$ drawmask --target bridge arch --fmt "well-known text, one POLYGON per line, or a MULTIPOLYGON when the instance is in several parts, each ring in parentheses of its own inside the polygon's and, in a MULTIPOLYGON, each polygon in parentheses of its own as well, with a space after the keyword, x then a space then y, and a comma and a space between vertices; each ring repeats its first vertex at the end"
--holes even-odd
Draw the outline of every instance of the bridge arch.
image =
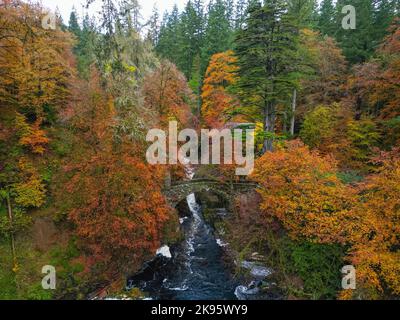
POLYGON ((257 187, 257 184, 251 182, 229 183, 224 183, 216 180, 204 179, 196 179, 194 180, 177 182, 166 188, 164 192, 170 205, 175 207, 189 195, 193 193, 210 192, 216 195, 220 198, 225 200, 225 201, 229 202, 235 194, 248 191, 253 190, 257 187))

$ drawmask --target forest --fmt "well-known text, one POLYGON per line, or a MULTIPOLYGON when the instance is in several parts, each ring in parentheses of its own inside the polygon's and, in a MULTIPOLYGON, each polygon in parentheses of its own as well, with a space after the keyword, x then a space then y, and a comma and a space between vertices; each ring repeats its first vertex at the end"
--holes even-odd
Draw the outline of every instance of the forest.
MULTIPOLYGON (((400 0, 187 0, 183 11, 176 6, 162 14, 155 5, 152 16, 144 19, 138 0, 102 0, 100 16, 91 12, 94 0, 88 0, 83 14, 74 9, 67 22, 58 11, 52 15, 39 1, 3 0, 0 4, 0 300, 88 299, 95 291, 107 290, 107 295, 143 299, 147 294, 141 289, 126 290, 127 279, 139 271, 145 262, 152 259, 163 245, 173 247, 184 240, 179 207, 172 206, 166 195, 166 181, 185 181, 185 167, 181 165, 150 165, 146 160, 146 133, 153 128, 168 129, 169 121, 176 121, 180 129, 220 129, 252 124, 255 128, 255 168, 250 176, 243 178, 236 176, 231 165, 196 165, 196 177, 230 185, 248 182, 257 184, 257 191, 231 195, 227 218, 216 218, 214 211, 204 209, 203 216, 229 246, 228 253, 236 261, 253 258, 260 265, 274 270, 273 278, 282 299, 392 300, 400 298, 400 0), (57 270, 56 290, 42 288, 42 267, 49 265, 57 270), (354 265, 357 286, 351 290, 343 288, 341 268, 354 265), (349 14, 341 10, 346 4, 355 7, 356 28, 344 28, 343 21, 349 14), (54 27, 44 24, 46 17, 54 18, 54 27)), ((230 267, 233 279, 249 279, 240 263, 230 267)), ((258 283, 259 291, 268 292, 268 281, 258 283)))

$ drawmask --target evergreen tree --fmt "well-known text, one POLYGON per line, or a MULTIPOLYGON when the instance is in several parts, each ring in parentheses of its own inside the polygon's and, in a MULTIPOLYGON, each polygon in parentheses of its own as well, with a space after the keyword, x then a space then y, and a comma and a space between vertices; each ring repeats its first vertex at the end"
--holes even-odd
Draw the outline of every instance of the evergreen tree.
POLYGON ((399 6, 400 2, 399 0, 377 0, 375 4, 374 24, 375 26, 374 30, 375 30, 374 38, 378 40, 378 41, 382 41, 387 33, 387 31, 396 16, 399 16, 399 11, 396 12, 396 5, 399 6))
POLYGON ((142 17, 140 12, 141 8, 140 4, 139 4, 138 0, 122 0, 121 4, 120 5, 120 13, 122 17, 122 26, 128 30, 135 30, 136 32, 140 32, 142 27, 142 17))
POLYGON ((180 53, 178 57, 177 65, 189 80, 190 79, 193 71, 193 67, 195 59, 200 53, 200 49, 202 45, 204 25, 203 16, 203 6, 201 0, 196 0, 193 2, 189 0, 182 14, 181 13, 178 33, 179 37, 178 41, 180 49, 180 53))
POLYGON ((237 0, 235 7, 235 30, 239 30, 242 26, 245 19, 246 12, 248 4, 248 0, 237 0))
POLYGON ((223 0, 215 0, 210 3, 207 20, 204 39, 204 44, 202 48, 201 75, 203 77, 211 56, 216 53, 224 52, 231 48, 233 37, 233 31, 230 26, 230 24, 227 6, 223 0))
POLYGON ((81 30, 78 21, 78 15, 75 8, 74 6, 70 15, 68 26, 68 30, 76 36, 79 37, 81 32, 81 30))
POLYGON ((336 6, 336 29, 337 27, 336 38, 345 55, 349 62, 353 64, 364 62, 369 59, 378 45, 381 39, 377 39, 375 38, 374 9, 374 0, 353 0, 349 2, 348 0, 338 0, 336 6), (356 29, 342 29, 342 21, 345 16, 342 12, 343 7, 350 4, 354 6, 356 11, 356 29))
MULTIPOLYGON (((292 101, 290 106, 285 106, 283 124, 284 131, 288 131, 287 128, 290 127, 289 133, 293 136, 295 132, 295 118, 297 106, 298 93, 300 78, 303 78, 307 69, 306 66, 308 63, 299 48, 296 53, 296 58, 292 62, 293 70, 291 79, 293 83, 292 94, 292 101)), ((316 5, 316 0, 288 0, 288 18, 293 26, 294 34, 297 40, 300 36, 300 29, 309 28, 314 24, 313 15, 316 5)))
POLYGON ((313 17, 314 19, 313 13, 316 7, 316 0, 288 0, 288 12, 291 17, 292 22, 297 28, 299 30, 306 27, 310 27, 314 24, 313 17))
POLYGON ((235 22, 235 1, 233 0, 225 0, 226 12, 227 18, 231 27, 234 28, 235 22))
POLYGON ((338 26, 336 22, 336 12, 333 0, 323 0, 321 4, 320 9, 318 20, 318 28, 323 35, 327 35, 332 36, 336 33, 338 26))
POLYGON ((79 73, 83 78, 88 79, 90 72, 90 67, 95 61, 95 43, 97 36, 96 31, 95 22, 90 19, 88 14, 86 14, 83 19, 82 24, 82 29, 80 33, 79 41, 77 47, 77 55, 78 69, 79 73))
POLYGON ((163 17, 162 23, 161 24, 159 37, 156 49, 157 52, 160 56, 169 60, 178 66, 179 55, 181 51, 179 47, 178 36, 180 20, 179 15, 179 11, 177 5, 175 5, 171 13, 166 12, 163 17))
POLYGON ((249 15, 245 22, 245 26, 238 34, 236 41, 236 54, 238 58, 239 78, 236 89, 241 98, 243 105, 242 112, 252 116, 255 121, 262 121, 264 125, 264 152, 272 150, 274 137, 278 103, 286 103, 292 92, 294 86, 292 74, 295 70, 293 63, 296 58, 296 29, 288 19, 286 2, 281 0, 269 0, 262 4, 258 1, 253 1, 249 8, 249 15))
POLYGON ((158 42, 159 37, 160 33, 159 18, 159 14, 158 10, 156 6, 154 6, 153 9, 152 14, 147 24, 148 25, 148 29, 147 40, 148 40, 155 46, 158 42))

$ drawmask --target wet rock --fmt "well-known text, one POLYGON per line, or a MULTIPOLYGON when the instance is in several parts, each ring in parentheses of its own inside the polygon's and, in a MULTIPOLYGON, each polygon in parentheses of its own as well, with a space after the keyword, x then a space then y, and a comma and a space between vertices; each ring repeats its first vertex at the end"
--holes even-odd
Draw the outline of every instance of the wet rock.
POLYGON ((169 271, 173 266, 171 259, 159 254, 152 260, 144 264, 141 270, 133 276, 128 279, 127 286, 127 290, 134 288, 146 289, 146 287, 152 286, 156 286, 161 283, 165 278, 169 271))
POLYGON ((251 268, 250 274, 257 279, 264 279, 271 275, 273 273, 271 269, 265 267, 259 266, 253 266, 255 267, 251 268))
POLYGON ((283 294, 276 284, 277 283, 271 282, 257 281, 253 281, 247 286, 242 285, 238 286, 235 290, 235 296, 240 300, 280 300, 283 298, 283 294))
POLYGON ((229 244, 224 242, 224 241, 218 238, 217 237, 216 241, 219 246, 223 248, 223 247, 227 247, 229 244))
POLYGON ((260 291, 259 288, 253 288, 251 289, 245 286, 238 286, 235 290, 235 296, 240 300, 250 300, 255 298, 255 297, 259 292, 260 291))
POLYGON ((163 246, 157 250, 156 255, 160 255, 166 258, 171 259, 172 257, 170 250, 170 249, 167 245, 163 246))
POLYGON ((257 262, 251 261, 242 261, 241 266, 245 269, 250 270, 250 275, 259 280, 262 280, 274 273, 271 269, 257 264, 257 262))
POLYGON ((176 207, 177 210, 179 214, 180 219, 181 218, 183 218, 191 216, 191 212, 187 202, 186 200, 182 200, 176 207))

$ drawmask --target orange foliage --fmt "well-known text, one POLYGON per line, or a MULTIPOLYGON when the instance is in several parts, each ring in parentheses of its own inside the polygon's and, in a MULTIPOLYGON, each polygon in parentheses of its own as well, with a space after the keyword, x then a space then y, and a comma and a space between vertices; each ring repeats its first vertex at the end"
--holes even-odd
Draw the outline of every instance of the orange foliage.
POLYGON ((113 97, 106 93, 100 86, 100 75, 97 69, 93 67, 90 73, 90 77, 88 82, 84 81, 79 81, 73 92, 74 94, 74 100, 69 109, 66 117, 82 136, 83 139, 92 147, 96 149, 103 148, 111 142, 113 134, 111 129, 115 123, 114 117, 115 115, 115 111, 113 97))
POLYGON ((82 154, 75 154, 65 167, 63 175, 68 177, 65 186, 67 191, 59 195, 67 210, 66 214, 75 227, 75 232, 79 239, 79 244, 91 259, 84 259, 93 264, 100 263, 110 279, 118 272, 129 270, 135 271, 143 261, 153 255, 161 243, 165 226, 173 222, 174 210, 168 206, 162 192, 166 168, 147 165, 143 158, 143 146, 135 144, 126 139, 116 142, 113 138, 114 113, 113 100, 99 85, 99 74, 93 69, 89 82, 80 89, 84 91, 70 113, 70 123, 75 127, 78 139, 78 147, 82 154))
POLYGON ((374 115, 386 120, 396 117, 400 115, 400 57, 399 53, 400 43, 400 19, 397 19, 389 30, 390 34, 386 38, 378 50, 378 59, 354 67, 354 75, 349 78, 347 86, 352 94, 350 100, 358 113, 365 113, 374 115))
POLYGON ((48 144, 49 140, 46 136, 44 130, 41 130, 40 127, 42 120, 41 118, 37 119, 33 125, 31 126, 27 123, 25 117, 17 112, 16 119, 16 126, 19 133, 20 140, 19 141, 20 145, 25 146, 30 148, 33 153, 39 154, 43 154, 45 150, 45 146, 48 144))
POLYGON ((357 269, 357 291, 343 291, 339 297, 344 299, 355 298, 372 299, 388 295, 400 295, 400 282, 398 276, 400 272, 400 255, 399 244, 400 227, 398 223, 400 203, 400 154, 398 149, 383 154, 374 161, 381 166, 377 173, 368 177, 366 181, 356 186, 343 184, 337 177, 336 165, 332 158, 325 158, 310 150, 298 141, 294 141, 273 153, 267 153, 257 161, 255 171, 252 177, 261 185, 259 192, 262 198, 261 205, 262 214, 266 221, 280 221, 292 239, 320 243, 338 243, 349 247, 347 259, 357 269))
POLYGON ((371 176, 358 187, 359 200, 350 213, 354 217, 354 221, 351 225, 352 232, 349 240, 352 244, 349 257, 351 262, 357 267, 357 280, 361 291, 357 291, 354 295, 361 294, 363 298, 378 298, 385 293, 400 295, 400 255, 399 244, 400 226, 398 222, 400 215, 400 149, 396 148, 391 152, 384 153, 375 161, 381 165, 379 172, 371 176))
POLYGON ((383 100, 385 104, 382 111, 382 118, 389 119, 400 115, 400 52, 400 18, 398 18, 390 29, 390 33, 386 38, 379 51, 383 55, 384 69, 381 81, 377 89, 376 100, 373 102, 377 103, 383 100))
POLYGON ((193 101, 193 94, 188 85, 185 77, 176 67, 176 66, 168 61, 162 61, 161 65, 153 72, 146 76, 144 80, 143 93, 145 101, 145 106, 154 112, 160 119, 161 124, 164 128, 168 121, 174 120, 184 127, 188 127, 193 119, 191 119, 191 114, 190 105, 193 101))
POLYGON ((144 256, 153 254, 160 244, 164 224, 171 219, 172 208, 168 206, 161 192, 163 177, 163 172, 144 164, 141 160, 127 154, 114 154, 104 153, 93 156, 85 162, 72 168, 74 173, 67 186, 67 192, 73 200, 72 209, 69 214, 69 218, 75 225, 77 234, 94 256, 95 261, 109 263, 108 268, 122 259, 126 261, 140 259, 144 256))
POLYGON ((305 28, 302 32, 302 43, 306 51, 303 64, 312 66, 315 70, 315 74, 304 77, 302 81, 302 86, 305 92, 300 98, 302 99, 300 109, 305 107, 307 108, 320 104, 330 104, 339 101, 342 93, 341 91, 342 87, 345 83, 347 65, 346 60, 334 39, 328 37, 322 38, 319 33, 305 28))
POLYGON ((229 112, 233 112, 233 107, 238 104, 238 101, 231 95, 227 92, 227 87, 234 84, 237 78, 236 74, 237 68, 235 65, 236 59, 233 55, 233 51, 228 51, 223 53, 219 53, 212 56, 206 73, 202 90, 202 99, 203 103, 202 108, 202 115, 206 125, 211 128, 221 128, 229 119, 229 112))
POLYGON ((336 176, 337 171, 335 161, 329 157, 321 157, 316 151, 311 151, 299 141, 287 143, 287 146, 272 153, 268 152, 256 162, 256 168, 252 176, 262 187, 259 191, 263 199, 261 207, 263 213, 267 219, 277 218, 288 231, 291 237, 326 243, 339 241, 344 243, 346 239, 346 231, 336 222, 340 220, 345 221, 354 201, 354 192, 343 184, 336 176))
POLYGON ((46 14, 40 5, 27 4, 18 0, 11 0, 0 5, 0 22, 1 26, 0 35, 0 70, 0 101, 5 104, 18 107, 27 112, 33 112, 39 116, 43 116, 43 106, 47 105, 59 108, 64 105, 68 94, 68 82, 72 71, 71 67, 72 59, 71 47, 72 41, 69 34, 59 30, 47 30, 42 27, 41 20, 46 14))

